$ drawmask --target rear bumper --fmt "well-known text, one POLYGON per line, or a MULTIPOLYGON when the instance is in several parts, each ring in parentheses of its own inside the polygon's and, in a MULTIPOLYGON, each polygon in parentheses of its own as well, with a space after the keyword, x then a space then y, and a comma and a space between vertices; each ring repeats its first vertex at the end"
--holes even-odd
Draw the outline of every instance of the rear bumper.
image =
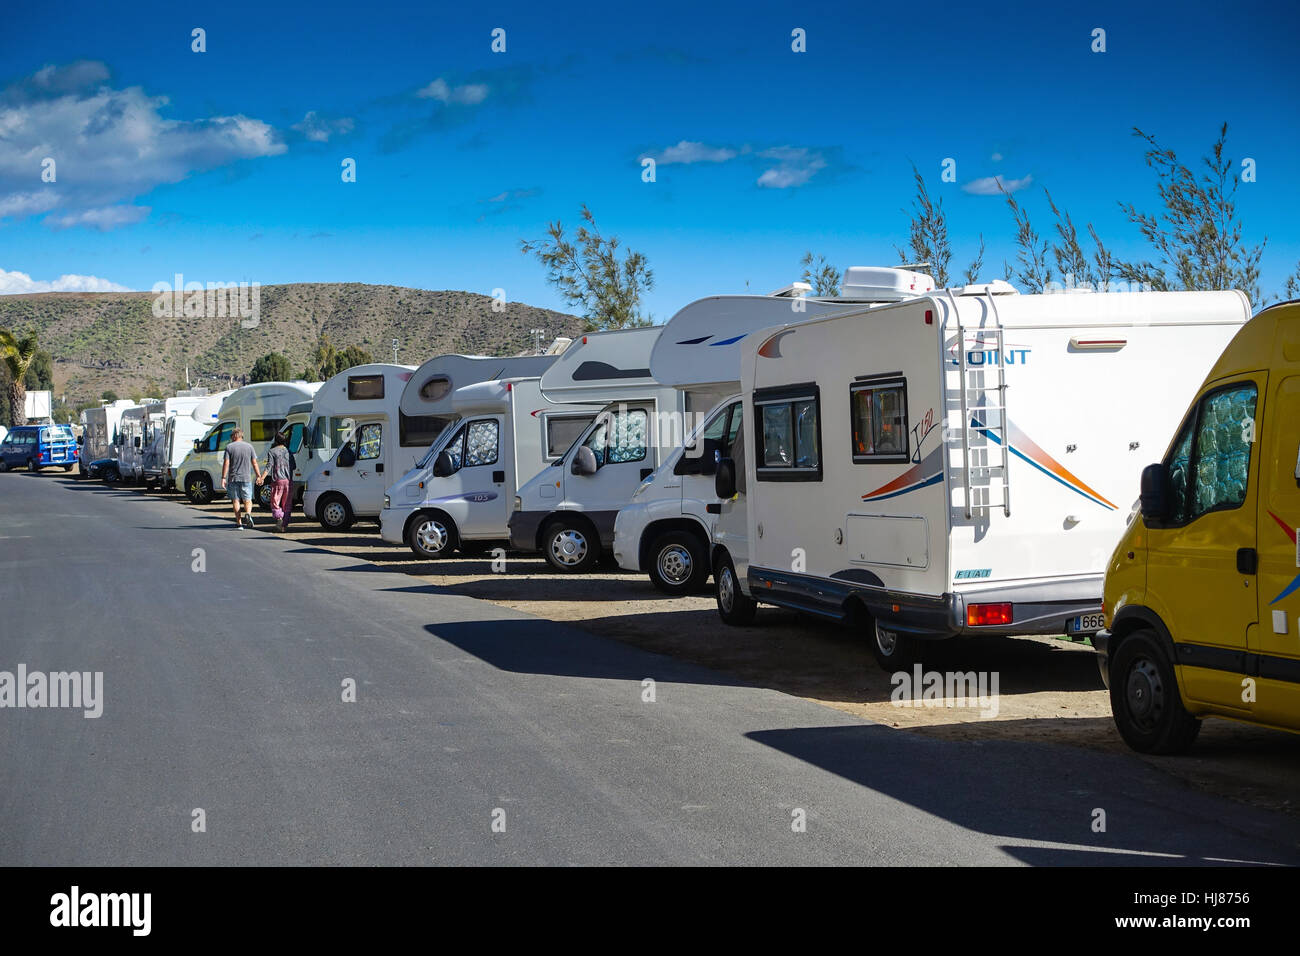
POLYGON ((855 570, 843 572, 847 577, 823 578, 750 566, 748 577, 749 592, 756 600, 843 619, 851 602, 861 603, 878 622, 896 632, 922 640, 983 635, 1003 636, 1064 634, 1072 617, 1098 612, 1101 603, 1102 575, 1061 582, 1050 581, 1004 586, 976 592, 947 592, 937 596, 900 591, 864 579, 873 576, 855 570), (1011 603, 1012 621, 1011 625, 971 626, 965 623, 969 604, 1011 603))

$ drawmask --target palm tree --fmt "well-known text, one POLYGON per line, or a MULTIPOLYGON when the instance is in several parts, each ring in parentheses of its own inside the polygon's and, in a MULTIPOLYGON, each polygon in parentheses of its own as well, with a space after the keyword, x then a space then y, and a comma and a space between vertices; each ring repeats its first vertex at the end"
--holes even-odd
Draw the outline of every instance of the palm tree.
POLYGON ((38 341, 35 333, 28 333, 20 339, 8 331, 0 330, 0 353, 11 377, 8 390, 11 420, 15 426, 26 424, 26 390, 24 378, 34 359, 38 348, 38 341))

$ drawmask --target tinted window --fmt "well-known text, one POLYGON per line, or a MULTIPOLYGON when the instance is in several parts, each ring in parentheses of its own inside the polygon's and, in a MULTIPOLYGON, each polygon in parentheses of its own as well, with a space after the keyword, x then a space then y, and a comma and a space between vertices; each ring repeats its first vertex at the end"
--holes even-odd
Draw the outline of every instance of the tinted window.
POLYGON ((908 459, 905 383, 900 380, 852 386, 850 391, 852 454, 855 462, 883 461, 904 461, 908 459))
POLYGON ((403 447, 425 447, 434 443, 451 419, 440 416, 410 416, 399 412, 399 444, 403 447))
POLYGON ((256 419, 250 421, 247 440, 251 442, 268 442, 272 440, 277 432, 283 427, 286 421, 285 419, 256 419))
POLYGON ((592 421, 592 417, 564 417, 548 416, 546 421, 547 459, 553 459, 563 456, 592 421))
POLYGON ((384 395, 384 375, 349 376, 347 382, 348 400, 369 400, 382 399, 384 395))
POLYGON ((758 444, 756 456, 756 476, 765 480, 821 480, 819 401, 815 384, 762 390, 755 393, 754 410, 758 444))

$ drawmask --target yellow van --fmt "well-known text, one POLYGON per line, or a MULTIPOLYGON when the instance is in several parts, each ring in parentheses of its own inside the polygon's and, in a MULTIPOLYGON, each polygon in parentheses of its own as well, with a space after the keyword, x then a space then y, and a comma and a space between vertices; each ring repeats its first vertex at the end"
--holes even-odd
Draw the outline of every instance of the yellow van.
POLYGON ((1094 639, 1118 731, 1133 749, 1149 753, 1176 753, 1191 747, 1203 718, 1213 715, 1300 733, 1300 553, 1296 529, 1300 521, 1300 301, 1267 308, 1241 328, 1208 375, 1161 463, 1148 466, 1142 474, 1140 508, 1108 563, 1103 600, 1106 628, 1094 639))

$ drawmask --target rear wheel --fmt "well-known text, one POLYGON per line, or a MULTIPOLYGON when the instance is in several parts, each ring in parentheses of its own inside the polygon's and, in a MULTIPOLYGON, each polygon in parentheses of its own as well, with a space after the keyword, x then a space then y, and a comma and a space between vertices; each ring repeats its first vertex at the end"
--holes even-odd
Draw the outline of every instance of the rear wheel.
POLYGON ((882 625, 873 618, 871 627, 872 631, 871 649, 874 657, 881 668, 890 672, 908 668, 920 659, 921 642, 882 625))
POLYGON ((697 535, 685 530, 673 530, 665 533, 656 538, 650 548, 648 573, 652 583, 657 590, 672 596, 680 596, 700 592, 707 584, 709 572, 704 544, 697 535))
POLYGON ((445 557, 452 553, 458 545, 458 536, 456 528, 450 518, 440 513, 422 513, 414 518, 408 527, 407 536, 407 544, 418 557, 426 559, 437 559, 445 557))
POLYGON ((69 463, 64 465, 65 472, 69 472, 73 469, 74 465, 73 463, 69 463))
POLYGON ((1114 719, 1121 736, 1130 747, 1142 753, 1163 754, 1185 753, 1190 748, 1199 733, 1201 721, 1187 711, 1183 704, 1172 664, 1157 635, 1149 628, 1131 634, 1121 642, 1111 661, 1109 689, 1114 719))
MULTIPOLYGON (((200 505, 209 503, 213 497, 213 488, 210 476, 205 472, 196 472, 186 476, 185 483, 185 492, 189 500, 194 504, 200 505)), ((105 480, 109 480, 106 475, 105 480)))
POLYGON ((734 567, 729 557, 724 554, 719 560, 714 572, 715 584, 715 595, 719 614, 724 623, 733 626, 743 626, 753 622, 757 608, 757 602, 743 593, 734 567))
POLYGON ((29 459, 27 463, 28 471, 34 473, 41 471, 41 465, 34 459, 29 459))
POLYGON ((326 531, 339 532, 349 530, 354 521, 354 515, 346 498, 337 494, 331 494, 323 497, 318 501, 316 510, 319 522, 326 531))
POLYGON ((592 570, 600 560, 600 543, 594 528, 583 518, 561 516, 552 519, 545 525, 542 535, 542 551, 549 564, 555 569, 563 572, 580 573, 592 570))

